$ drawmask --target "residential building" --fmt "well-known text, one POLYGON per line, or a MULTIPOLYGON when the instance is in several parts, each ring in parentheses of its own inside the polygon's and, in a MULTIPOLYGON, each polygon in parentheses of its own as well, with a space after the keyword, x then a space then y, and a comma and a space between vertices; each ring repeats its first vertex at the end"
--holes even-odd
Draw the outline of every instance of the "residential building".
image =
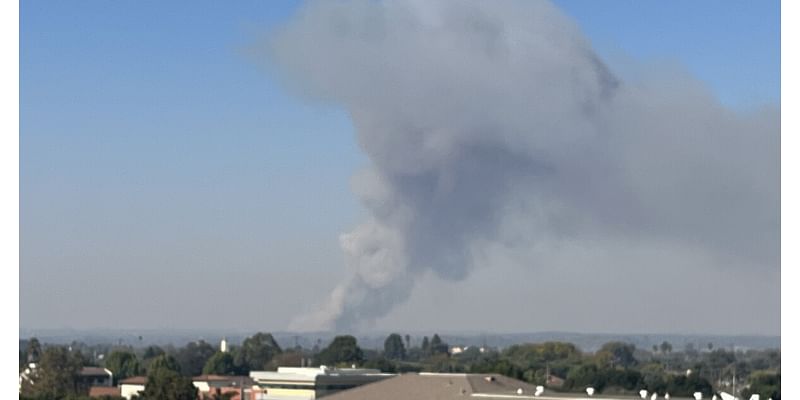
POLYGON ((144 392, 147 381, 147 376, 136 376, 124 379, 119 382, 120 396, 125 398, 129 400, 135 395, 139 395, 144 392))
POLYGON ((79 373, 78 382, 77 381, 79 387, 89 388, 94 386, 103 387, 109 387, 113 386, 113 373, 109 370, 105 368, 95 367, 83 367, 79 373))

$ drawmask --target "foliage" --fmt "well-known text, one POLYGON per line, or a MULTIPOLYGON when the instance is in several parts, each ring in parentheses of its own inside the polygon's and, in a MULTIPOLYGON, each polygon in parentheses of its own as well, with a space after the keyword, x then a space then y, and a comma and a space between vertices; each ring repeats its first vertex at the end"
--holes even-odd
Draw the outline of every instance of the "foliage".
POLYGON ((108 357, 105 362, 105 367, 113 372, 115 381, 118 381, 133 376, 139 375, 142 369, 135 354, 128 351, 113 351, 108 357))
POLYGON ((225 352, 218 352, 211 356, 207 361, 202 371, 203 374, 226 375, 237 375, 239 372, 239 368, 235 365, 233 356, 229 353, 225 352))
POLYGON ((174 371, 163 369, 159 369, 148 375, 148 380, 141 398, 149 400, 195 400, 197 397, 197 389, 193 384, 190 378, 182 376, 178 373, 174 371))
POLYGON ((32 373, 33 385, 26 381, 21 388, 23 394, 29 397, 50 399, 63 398, 71 394, 76 394, 78 390, 76 382, 82 365, 80 357, 61 346, 53 346, 45 349, 41 354, 38 366, 32 373))
POLYGON ((180 366, 177 360, 172 356, 164 354, 154 358, 151 362, 148 371, 148 376, 153 372, 157 370, 162 369, 171 370, 180 373, 180 366))
POLYGON ((448 344, 442 341, 438 334, 434 334, 430 342, 430 354, 447 354, 449 349, 448 344))
POLYGON ((391 333, 386 339, 384 343, 384 357, 395 360, 400 360, 404 359, 406 355, 405 346, 402 337, 396 333, 391 333))
POLYGON ((197 342, 191 342, 181 349, 175 354, 175 358, 180 366, 180 371, 187 376, 195 376, 201 374, 205 365, 207 360, 215 354, 215 349, 209 344, 202 340, 197 342))
POLYGON ((271 334, 259 332, 251 337, 245 339, 241 347, 237 348, 234 355, 234 361, 236 366, 244 372, 256 370, 263 370, 268 368, 268 363, 276 356, 282 353, 282 350, 271 334))
POLYGON ((378 357, 366 361, 363 365, 364 368, 378 369, 382 372, 387 373, 398 373, 398 366, 394 363, 386 358, 382 357, 378 357))
POLYGON ((149 400, 197 400, 197 390, 190 378, 181 376, 180 371, 180 365, 172 356, 162 355, 154 359, 148 372, 148 378, 142 398, 149 400))
POLYGON ((696 392, 701 392, 705 398, 713 395, 713 389, 710 382, 696 374, 692 374, 688 376, 684 375, 674 376, 670 377, 667 381, 665 391, 676 397, 680 396, 685 397, 689 397, 696 392))
POLYGON ((628 368, 636 365, 637 361, 634 356, 635 346, 631 344, 620 342, 610 342, 603 345, 599 351, 595 353, 595 359, 599 365, 609 367, 617 367, 628 368))
POLYGON ((780 373, 774 373, 767 371, 757 371, 752 374, 749 380, 750 386, 742 392, 745 398, 749 398, 753 394, 759 394, 761 399, 766 399, 770 398, 774 400, 780 400, 780 394, 781 390, 780 383, 780 373))
POLYGON ((321 351, 317 357, 319 364, 324 365, 340 365, 359 364, 364 360, 363 351, 358 347, 356 338, 349 335, 336 336, 329 346, 321 351))

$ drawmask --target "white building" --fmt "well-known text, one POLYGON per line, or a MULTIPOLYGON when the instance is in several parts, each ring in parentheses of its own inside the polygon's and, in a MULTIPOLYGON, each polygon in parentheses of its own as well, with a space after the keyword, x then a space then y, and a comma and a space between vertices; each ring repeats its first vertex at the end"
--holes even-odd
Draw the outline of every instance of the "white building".
POLYGON ((250 376, 255 382, 252 392, 251 400, 309 400, 395 376, 394 374, 381 373, 379 370, 371 369, 345 368, 331 368, 323 366, 317 368, 279 367, 277 371, 251 371, 250 376))
POLYGON ((130 400, 134 395, 139 396, 144 392, 147 381, 147 377, 143 376, 135 376, 123 380, 119 382, 120 392, 120 396, 130 400))

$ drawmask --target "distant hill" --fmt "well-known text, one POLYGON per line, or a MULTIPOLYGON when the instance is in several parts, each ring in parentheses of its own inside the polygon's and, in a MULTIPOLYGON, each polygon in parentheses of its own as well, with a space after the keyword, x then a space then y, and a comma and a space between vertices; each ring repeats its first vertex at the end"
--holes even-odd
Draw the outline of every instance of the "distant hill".
MULTIPOLYGON (((563 341, 573 343, 583 350, 589 352, 599 349, 602 344, 611 341, 622 341, 632 343, 638 348, 648 350, 664 341, 670 342, 676 351, 682 350, 691 342, 696 349, 703 351, 710 342, 714 348, 739 349, 755 349, 780 348, 780 336, 669 334, 600 334, 565 332, 542 332, 498 334, 456 333, 439 333, 443 340, 451 345, 487 346, 501 348, 522 343, 552 341, 563 341)), ((20 330, 20 340, 36 336, 41 342, 67 344, 74 341, 89 344, 124 344, 136 347, 154 344, 181 346, 189 342, 202 339, 210 343, 217 343, 225 336, 230 344, 237 344, 255 332, 212 330, 115 330, 111 329, 85 330, 49 329, 51 330, 20 330)), ((280 345, 285 348, 299 345, 309 349, 318 343, 324 347, 336 334, 328 332, 306 333, 282 332, 272 332, 280 345)), ((388 333, 379 333, 355 334, 361 347, 367 349, 381 349, 388 333)), ((434 332, 424 333, 409 333, 413 346, 419 345, 424 335, 432 336, 434 332)))

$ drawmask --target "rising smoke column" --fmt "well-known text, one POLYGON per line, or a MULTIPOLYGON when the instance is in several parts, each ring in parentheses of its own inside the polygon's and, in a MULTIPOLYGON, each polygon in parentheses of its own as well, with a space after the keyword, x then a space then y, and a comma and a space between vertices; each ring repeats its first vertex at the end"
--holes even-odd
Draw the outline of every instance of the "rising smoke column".
POLYGON ((723 108, 702 85, 688 77, 655 74, 644 81, 629 84, 609 71, 574 24, 548 2, 392 1, 312 2, 271 38, 267 46, 270 59, 303 94, 340 104, 351 114, 361 148, 370 157, 371 167, 355 176, 352 186, 371 215, 368 220, 340 237, 350 277, 338 285, 320 311, 294 321, 292 329, 347 329, 377 319, 408 298, 417 278, 430 271, 443 279, 460 280, 476 267, 482 248, 491 243, 534 244, 540 236, 564 235, 650 237, 654 240, 689 242, 724 260, 734 259, 751 265, 775 267, 777 258, 778 197, 777 162, 779 129, 776 109, 742 117, 723 108), (523 234, 510 235, 508 226, 527 226, 523 234))

